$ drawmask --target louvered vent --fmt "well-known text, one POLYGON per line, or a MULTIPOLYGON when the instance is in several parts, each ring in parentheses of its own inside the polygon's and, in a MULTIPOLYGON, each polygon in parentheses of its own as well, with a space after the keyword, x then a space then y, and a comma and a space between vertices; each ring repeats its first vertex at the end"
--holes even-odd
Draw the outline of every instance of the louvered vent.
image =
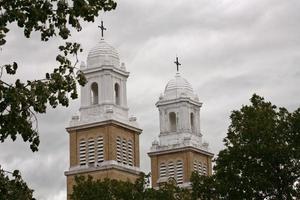
POLYGON ((180 160, 178 160, 177 163, 176 171, 177 175, 177 182, 178 184, 182 184, 183 182, 183 162, 180 160))
POLYGON ((203 175, 207 175, 207 168, 206 164, 203 164, 203 175))
POLYGON ((194 172, 198 172, 198 164, 197 160, 194 160, 193 166, 193 170, 194 172))
POLYGON ((79 148, 79 163, 81 166, 86 165, 86 143, 84 139, 82 139, 81 141, 80 139, 79 148))
POLYGON ((97 162, 100 163, 104 161, 104 150, 103 137, 101 136, 97 138, 97 162))
POLYGON ((165 163, 161 163, 160 166, 160 177, 166 177, 167 168, 166 167, 165 163))
POLYGON ((124 138, 122 141, 122 160, 123 164, 127 164, 127 146, 126 141, 124 138))
POLYGON ((88 163, 89 165, 93 165, 95 162, 95 143, 93 138, 90 138, 88 141, 88 163))
POLYGON ((201 176, 203 172, 202 165, 202 164, 199 160, 198 168, 198 172, 201 176))
POLYGON ((133 147, 132 142, 130 139, 128 142, 128 164, 131 166, 133 166, 133 147))
POLYGON ((168 176, 170 177, 174 177, 175 172, 174 171, 174 164, 171 160, 171 162, 169 162, 168 167, 168 176))
POLYGON ((117 137, 117 142, 116 140, 117 146, 117 162, 121 163, 122 161, 122 142, 120 137, 117 137))

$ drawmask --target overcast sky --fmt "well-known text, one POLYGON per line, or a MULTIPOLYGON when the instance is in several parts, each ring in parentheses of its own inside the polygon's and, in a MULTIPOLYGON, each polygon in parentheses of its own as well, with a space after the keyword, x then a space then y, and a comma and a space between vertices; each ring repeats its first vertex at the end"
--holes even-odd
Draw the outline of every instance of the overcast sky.
MULTIPOLYGON (((117 49, 130 74, 127 84, 127 93, 130 113, 137 117, 143 132, 140 136, 141 160, 141 169, 148 173, 150 169, 150 160, 146 154, 152 142, 159 135, 158 112, 155 104, 168 81, 174 77, 176 70, 174 60, 177 54, 182 64, 180 71, 183 77, 189 81, 203 104, 201 112, 201 128, 204 140, 209 142, 211 151, 216 154, 223 148, 222 140, 225 136, 229 122, 229 116, 232 110, 238 109, 244 104, 248 104, 253 93, 257 93, 276 105, 285 107, 292 111, 300 106, 300 95, 299 91, 300 81, 300 0, 245 0, 241 1, 231 0, 142 0, 137 1, 127 0, 120 0, 116 10, 108 13, 102 14, 94 24, 84 24, 81 33, 73 33, 71 40, 82 44, 84 51, 80 56, 81 60, 86 61, 88 50, 94 46, 100 39, 100 32, 97 27, 102 18, 107 29, 105 33, 105 40, 117 49)), ((30 152, 29 145, 20 141, 14 142, 7 141, 0 144, 0 163, 4 169, 9 170, 20 169, 29 186, 35 190, 34 194, 37 199, 46 200, 66 200, 66 179, 63 172, 69 168, 68 135, 65 129, 72 115, 78 111, 80 101, 75 101, 67 108, 49 109, 47 114, 39 115, 39 129, 41 142, 39 151, 35 153, 30 152)), ((41 78, 56 65, 55 58, 58 52, 57 47, 63 42, 57 39, 53 39, 46 43, 40 42, 38 34, 33 34, 31 39, 25 39, 22 32, 13 24, 7 38, 7 43, 0 52, 0 65, 16 61, 20 64, 17 77, 27 80, 41 78)), ((7 80, 12 78, 6 76, 1 77, 7 80)))

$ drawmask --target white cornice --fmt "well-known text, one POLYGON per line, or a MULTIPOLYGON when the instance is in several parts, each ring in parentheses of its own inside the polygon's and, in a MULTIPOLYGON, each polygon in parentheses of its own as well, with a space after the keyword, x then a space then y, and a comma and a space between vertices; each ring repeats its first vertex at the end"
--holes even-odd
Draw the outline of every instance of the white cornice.
POLYGON ((200 107, 202 106, 202 103, 192 99, 188 97, 180 97, 175 99, 159 100, 155 105, 158 107, 163 105, 167 105, 177 103, 187 102, 200 107))
POLYGON ((81 125, 67 127, 66 130, 70 133, 71 131, 84 129, 89 128, 111 124, 117 125, 122 127, 133 131, 137 133, 137 134, 141 134, 142 130, 142 129, 136 127, 120 122, 116 120, 111 119, 109 120, 102 121, 91 123, 79 124, 81 125))
POLYGON ((85 74, 88 74, 100 71, 106 71, 104 70, 111 71, 112 71, 120 74, 126 77, 127 78, 128 78, 130 73, 119 68, 115 67, 112 65, 103 65, 99 67, 90 68, 86 68, 81 71, 85 74))
POLYGON ((65 171, 65 175, 67 176, 72 175, 77 175, 79 174, 92 172, 108 170, 113 169, 115 169, 133 174, 138 175, 142 172, 140 169, 141 168, 120 164, 113 160, 109 161, 105 161, 101 163, 97 166, 78 166, 70 168, 69 171, 65 171))
POLYGON ((206 151, 202 149, 196 148, 192 146, 187 146, 183 147, 179 147, 177 148, 167 149, 155 150, 148 152, 148 155, 151 157, 152 156, 166 154, 170 153, 174 153, 178 152, 187 151, 189 150, 194 151, 200 153, 201 153, 210 157, 213 157, 214 155, 213 153, 206 151))

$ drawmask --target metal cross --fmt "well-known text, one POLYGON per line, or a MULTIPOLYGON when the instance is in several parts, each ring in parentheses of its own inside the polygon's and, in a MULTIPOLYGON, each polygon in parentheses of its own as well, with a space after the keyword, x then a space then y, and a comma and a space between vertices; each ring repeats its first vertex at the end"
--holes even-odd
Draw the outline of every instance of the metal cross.
POLYGON ((106 29, 103 24, 103 21, 101 21, 101 26, 97 26, 101 29, 101 35, 103 39, 103 37, 104 30, 106 30, 106 29))
POLYGON ((179 64, 178 57, 176 57, 176 61, 174 63, 176 64, 177 68, 177 73, 179 71, 179 67, 181 64, 180 62, 179 64))

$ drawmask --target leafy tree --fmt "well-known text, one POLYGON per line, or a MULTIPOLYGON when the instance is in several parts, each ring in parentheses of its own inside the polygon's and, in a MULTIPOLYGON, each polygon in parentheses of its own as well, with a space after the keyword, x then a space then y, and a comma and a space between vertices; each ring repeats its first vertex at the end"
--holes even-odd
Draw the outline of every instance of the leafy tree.
POLYGON ((300 199, 300 114, 300 108, 291 113, 286 108, 278 108, 269 102, 264 101, 264 98, 254 94, 250 100, 252 105, 243 106, 240 110, 231 112, 231 124, 229 127, 227 136, 224 140, 226 148, 219 153, 214 169, 215 173, 212 177, 206 178, 193 177, 193 190, 194 198, 203 197, 200 199, 253 199, 257 200, 272 199, 277 200, 300 199))
POLYGON ((29 189, 27 185, 22 179, 20 174, 18 170, 16 170, 13 172, 7 172, 0 168, 0 199, 11 200, 20 200, 18 199, 27 200, 34 200, 33 195, 32 197, 33 190, 29 189))
MULTIPOLYGON (((48 105, 54 108, 60 105, 65 106, 69 106, 69 99, 75 99, 78 97, 76 85, 78 83, 83 86, 87 81, 81 72, 77 70, 77 54, 82 51, 79 44, 75 42, 65 42, 65 44, 59 46, 60 53, 56 58, 58 65, 54 68, 52 72, 45 72, 45 77, 42 79, 22 81, 18 79, 12 82, 8 82, 2 79, 3 72, 9 75, 15 75, 19 65, 15 62, 0 66, 0 141, 3 142, 9 137, 14 141, 20 135, 24 142, 29 142, 30 147, 33 152, 38 150, 39 140, 37 125, 36 113, 45 113, 48 105), (70 61, 75 57, 75 62, 70 61)), ((100 11, 108 11, 116 8, 116 3, 112 0, 0 0, 0 48, 7 43, 5 39, 10 30, 8 28, 10 24, 16 24, 19 28, 23 29, 25 37, 29 39, 32 32, 39 32, 41 37, 41 41, 47 41, 54 36, 66 40, 71 36, 70 32, 72 28, 78 31, 82 31, 81 22, 94 22, 100 11)), ((17 170, 12 174, 14 178, 11 180, 5 175, 3 169, 0 172, 0 199, 32 199, 32 192, 22 180, 20 175, 17 170)))
POLYGON ((100 180, 95 180, 90 176, 87 177, 83 176, 79 176, 75 177, 75 184, 73 187, 73 194, 71 195, 71 199, 76 200, 112 200, 116 199, 129 200, 157 200, 161 199, 168 200, 190 200, 190 193, 187 189, 183 189, 178 187, 171 182, 166 183, 164 186, 158 189, 148 188, 147 185, 147 181, 146 181, 149 176, 142 173, 135 183, 121 181, 108 179, 100 180))
MULTIPOLYGON (((19 79, 11 83, 0 79, 0 141, 3 142, 9 137, 14 141, 19 134, 25 142, 29 142, 32 151, 38 151, 39 137, 37 128, 35 114, 38 113, 45 113, 48 105, 54 108, 58 105, 68 106, 69 102, 69 98, 73 99, 77 98, 76 82, 83 86, 86 82, 83 75, 80 71, 76 74, 77 53, 81 51, 80 44, 67 42, 63 45, 59 46, 60 53, 56 58, 58 65, 53 71, 45 73, 45 78, 40 80, 30 80, 23 82, 19 79), (76 61, 74 64, 69 58, 75 55, 76 61)), ((116 3, 112 0, 12 0, 1 0, 0 9, 0 49, 6 42, 5 38, 9 31, 8 25, 13 23, 23 30, 25 37, 29 38, 32 32, 39 32, 41 36, 41 41, 47 41, 52 37, 59 37, 65 40, 69 38, 71 28, 81 32, 82 28, 80 22, 84 21, 93 22, 101 10, 106 11, 115 9, 116 3)), ((19 65, 15 62, 1 66, 0 78, 4 72, 13 76, 16 73, 18 66, 19 65)))

